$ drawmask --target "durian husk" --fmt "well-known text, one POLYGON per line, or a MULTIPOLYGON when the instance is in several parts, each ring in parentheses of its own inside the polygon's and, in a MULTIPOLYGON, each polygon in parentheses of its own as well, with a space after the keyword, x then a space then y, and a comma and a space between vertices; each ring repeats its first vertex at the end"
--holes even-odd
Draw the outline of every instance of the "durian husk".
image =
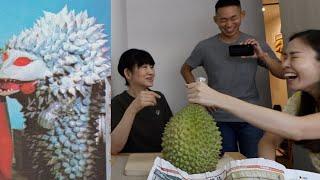
POLYGON ((218 162, 221 148, 222 140, 219 130, 213 118, 204 107, 194 104, 189 104, 173 116, 167 124, 164 131, 162 139, 163 140, 162 144, 163 150, 162 152, 163 158, 182 170, 190 174, 204 173, 205 172, 214 171, 218 162))

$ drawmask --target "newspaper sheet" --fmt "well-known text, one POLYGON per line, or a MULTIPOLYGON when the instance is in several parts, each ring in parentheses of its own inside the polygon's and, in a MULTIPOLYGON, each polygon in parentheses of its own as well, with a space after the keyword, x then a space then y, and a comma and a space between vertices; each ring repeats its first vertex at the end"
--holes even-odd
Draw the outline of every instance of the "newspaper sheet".
POLYGON ((175 167, 169 162, 161 158, 157 157, 154 162, 153 166, 149 174, 148 180, 232 180, 236 179, 265 180, 320 180, 320 174, 297 170, 287 169, 282 165, 274 161, 261 158, 255 158, 242 160, 238 160, 232 161, 228 163, 222 167, 214 171, 200 174, 189 174, 175 167))

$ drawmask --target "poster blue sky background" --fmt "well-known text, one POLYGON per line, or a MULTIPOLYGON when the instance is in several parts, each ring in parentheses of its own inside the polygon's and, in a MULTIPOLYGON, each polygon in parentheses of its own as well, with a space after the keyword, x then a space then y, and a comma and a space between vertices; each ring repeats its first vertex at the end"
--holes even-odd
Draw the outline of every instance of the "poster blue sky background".
MULTIPOLYGON (((46 11, 56 13, 60 11, 66 4, 69 10, 75 10, 76 13, 86 10, 88 13, 89 17, 95 17, 97 23, 105 25, 105 32, 109 37, 109 44, 112 36, 110 35, 111 29, 111 7, 110 0, 6 0, 1 2, 0 11, 0 17, 2 17, 0 32, 0 48, 3 48, 8 40, 14 35, 18 35, 22 30, 27 29, 32 27, 36 21, 38 19, 43 16, 43 11, 46 11)), ((23 118, 21 113, 19 113, 21 105, 16 102, 16 100, 7 98, 9 113, 11 123, 11 127, 15 129, 21 129, 23 126, 23 118)))

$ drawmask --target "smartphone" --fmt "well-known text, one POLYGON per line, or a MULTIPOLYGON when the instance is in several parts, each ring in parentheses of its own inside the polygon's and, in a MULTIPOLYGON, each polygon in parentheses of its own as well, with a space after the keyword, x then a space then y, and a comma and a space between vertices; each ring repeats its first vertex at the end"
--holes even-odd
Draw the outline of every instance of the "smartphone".
POLYGON ((254 55, 254 50, 253 45, 247 44, 249 45, 230 45, 229 48, 229 55, 232 56, 250 56, 254 55))

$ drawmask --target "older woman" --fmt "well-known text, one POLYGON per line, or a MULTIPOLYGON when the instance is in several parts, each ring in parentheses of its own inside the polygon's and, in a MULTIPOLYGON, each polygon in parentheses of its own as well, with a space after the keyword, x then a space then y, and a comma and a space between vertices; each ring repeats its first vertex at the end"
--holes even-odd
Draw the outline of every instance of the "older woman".
POLYGON ((161 152, 161 138, 165 125, 169 120, 172 115, 170 108, 164 96, 161 92, 148 89, 153 86, 155 74, 154 67, 155 63, 151 55, 147 51, 136 49, 130 49, 122 54, 119 61, 118 68, 120 75, 124 77, 128 89, 113 98, 111 103, 112 109, 111 117, 112 119, 111 126, 112 130, 111 137, 111 153, 116 154, 120 152, 161 152))

